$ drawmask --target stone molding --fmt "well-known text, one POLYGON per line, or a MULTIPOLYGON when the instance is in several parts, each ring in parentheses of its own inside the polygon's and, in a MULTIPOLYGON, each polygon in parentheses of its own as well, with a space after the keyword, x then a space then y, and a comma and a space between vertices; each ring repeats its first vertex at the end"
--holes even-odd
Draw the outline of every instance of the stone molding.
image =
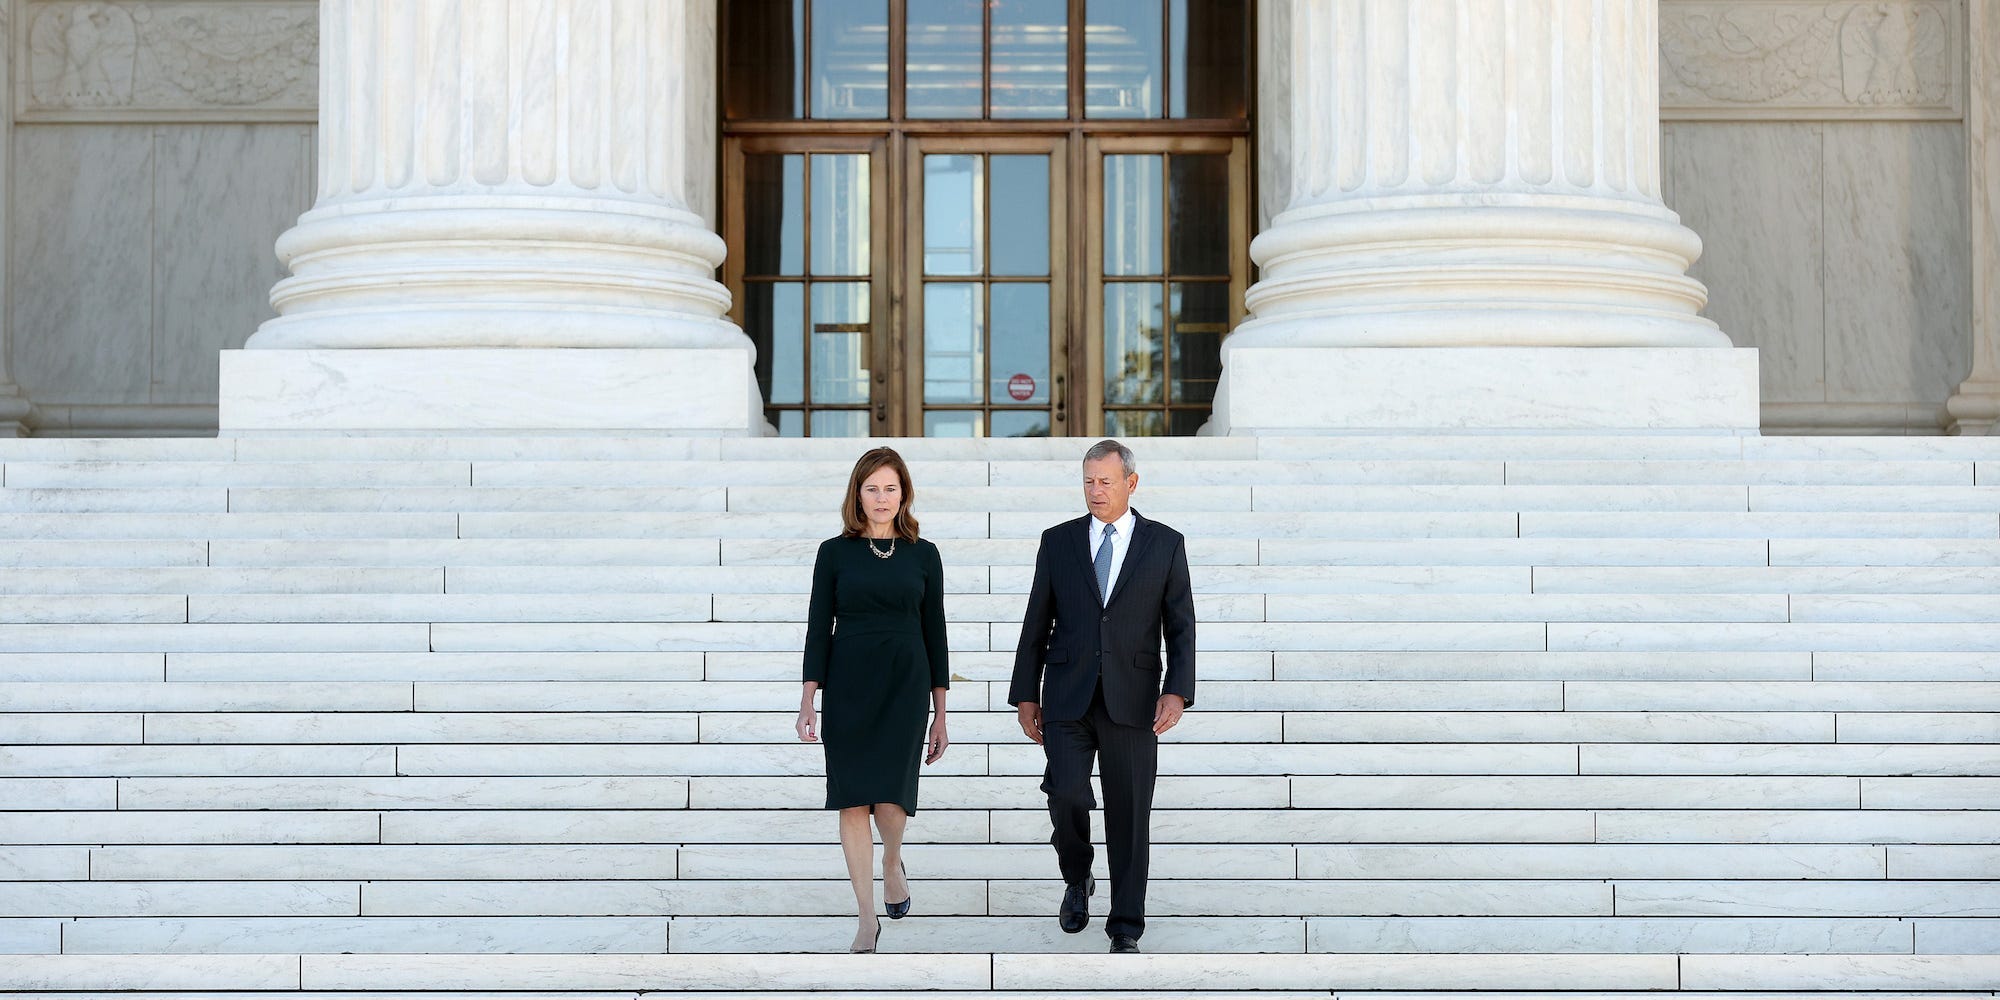
POLYGON ((1661 117, 1670 120, 1733 118, 1805 120, 1894 119, 1957 119, 1963 116, 1964 14, 1959 0, 1661 0, 1661 117))
POLYGON ((16 112, 21 121, 165 121, 170 120, 311 121, 317 116, 319 36, 317 4, 310 2, 109 2, 105 0, 56 0, 24 4, 17 43, 25 67, 16 112))

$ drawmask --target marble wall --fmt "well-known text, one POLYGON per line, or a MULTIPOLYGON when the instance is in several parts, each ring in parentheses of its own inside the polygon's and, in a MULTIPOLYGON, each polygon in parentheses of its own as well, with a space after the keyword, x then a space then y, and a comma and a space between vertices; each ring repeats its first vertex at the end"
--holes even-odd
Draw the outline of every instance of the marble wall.
MULTIPOLYGON (((38 434, 197 431, 213 426, 216 350, 237 346, 268 315, 268 287, 281 276, 271 243, 310 203, 318 23, 308 0, 0 0, 8 53, 16 58, 0 228, 7 250, 0 276, 12 376, 35 402, 38 434)), ((1693 272, 1711 291, 1709 314, 1740 343, 1763 349, 1767 429, 1936 433, 1943 403, 1970 367, 1965 165, 1965 0, 1661 0, 1661 72, 1664 196, 1708 244, 1693 272)), ((1283 37, 1289 0, 1260 0, 1259 219, 1275 213, 1290 132, 1283 37)), ((712 162, 713 121, 691 122, 690 161, 712 162)), ((713 178, 703 173, 688 190, 692 208, 713 219, 713 178)), ((713 14, 704 12, 692 59, 712 60, 713 14)))
POLYGON ((23 124, 15 126, 11 225, 12 353, 15 376, 35 403, 41 434, 199 431, 214 429, 218 352, 241 344, 272 311, 266 297, 282 274, 271 247, 277 236, 311 205, 312 128, 295 124, 23 124))

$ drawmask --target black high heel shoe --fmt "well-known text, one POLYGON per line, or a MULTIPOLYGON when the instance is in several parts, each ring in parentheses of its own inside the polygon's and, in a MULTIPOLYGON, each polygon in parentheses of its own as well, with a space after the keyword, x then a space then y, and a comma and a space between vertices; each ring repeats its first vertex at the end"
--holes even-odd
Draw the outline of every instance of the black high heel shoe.
MULTIPOLYGON (((910 912, 913 899, 913 893, 900 902, 889 902, 885 900, 885 912, 889 919, 902 919, 910 912)), ((908 880, 906 866, 899 862, 899 870, 901 870, 907 886, 908 880)))

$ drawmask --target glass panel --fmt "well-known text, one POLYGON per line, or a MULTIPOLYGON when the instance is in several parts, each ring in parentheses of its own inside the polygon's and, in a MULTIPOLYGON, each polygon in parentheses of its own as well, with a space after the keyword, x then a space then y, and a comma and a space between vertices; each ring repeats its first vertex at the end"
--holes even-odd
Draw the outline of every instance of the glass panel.
POLYGON ((757 350, 756 371, 759 383, 767 401, 773 404, 804 403, 804 285, 794 282, 772 283, 746 283, 744 306, 745 328, 757 350))
POLYGON ((1171 254, 1171 273, 1177 276, 1229 276, 1230 250, 1228 160, 1227 155, 1169 155, 1170 180, 1168 205, 1171 254))
POLYGON ((1162 263, 1162 166, 1159 154, 1104 156, 1104 273, 1108 275, 1135 276, 1160 274, 1162 263))
POLYGON ((813 84, 811 118, 876 119, 887 118, 888 60, 887 0, 817 0, 812 4, 811 39, 813 84))
POLYGON ((945 118, 980 119, 983 51, 983 0, 919 0, 907 6, 906 113, 909 118, 945 118))
POLYGON ((925 286, 923 325, 925 401, 935 403, 977 403, 985 401, 980 392, 984 378, 984 321, 982 297, 983 286, 976 284, 935 283, 925 286))
POLYGON ((864 410, 824 410, 811 413, 812 437, 863 437, 869 434, 868 412, 864 410))
POLYGON ((993 118, 1066 118, 1068 114, 1068 14, 1066 0, 1012 0, 991 7, 991 112, 993 118))
POLYGON ((812 266, 814 275, 866 275, 870 273, 870 211, 869 156, 865 154, 813 154, 811 158, 812 180, 812 266))
POLYGON ((984 223, 981 157, 972 155, 925 155, 924 160, 924 273, 940 275, 978 274, 982 270, 984 223))
POLYGON ((982 415, 979 411, 926 411, 924 435, 931 437, 969 438, 983 436, 982 415))
POLYGON ((746 274, 754 276, 796 275, 804 273, 804 227, 805 195, 803 179, 804 156, 759 154, 744 156, 744 193, 745 245, 742 249, 746 274))
POLYGON ((799 410, 767 411, 767 418, 777 427, 779 437, 804 437, 804 412, 799 410))
POLYGON ((1208 409, 1176 409, 1168 412, 1168 433, 1177 436, 1193 436, 1199 433, 1202 426, 1208 422, 1212 411, 1208 409))
POLYGON ((990 286, 991 307, 991 373, 987 399, 995 403, 1045 403, 1049 402, 1050 360, 1050 306, 1049 287, 1044 284, 996 283, 990 286))
POLYGON ((1110 437, 1137 437, 1160 436, 1164 433, 1165 423, 1163 414, 1156 410, 1132 410, 1128 411, 1105 411, 1106 434, 1110 437))
POLYGON ((991 238, 992 274, 1003 275, 1036 276, 1049 274, 1049 156, 1042 154, 1027 155, 993 155, 989 159, 992 204, 1002 209, 994 215, 991 238))
POLYGON ((1221 368, 1220 346, 1229 324, 1230 287, 1222 282, 1204 283, 1173 283, 1172 288, 1172 328, 1170 337, 1172 374, 1171 401, 1175 403, 1212 403, 1221 368))
POLYGON ((866 403, 869 399, 869 286, 865 283, 817 283, 812 286, 813 330, 812 353, 812 401, 817 404, 866 403))
POLYGON ((805 0, 733 0, 722 5, 727 49, 723 61, 725 69, 723 104, 726 119, 795 119, 803 116, 804 40, 805 0))
POLYGON ((1137 404, 1162 402, 1165 373, 1162 337, 1162 287, 1152 283, 1109 283, 1104 286, 1104 328, 1105 404, 1137 404))
POLYGON ((1171 0, 1169 40, 1170 118, 1247 118, 1245 95, 1249 52, 1247 46, 1247 6, 1244 0, 1171 0))
POLYGON ((1091 0, 1086 4, 1085 77, 1085 117, 1090 118, 1149 118, 1162 116, 1161 67, 1163 48, 1162 4, 1157 0, 1091 0))
POLYGON ((1047 410, 995 410, 990 413, 990 437, 1047 437, 1050 433, 1050 418, 1047 410))

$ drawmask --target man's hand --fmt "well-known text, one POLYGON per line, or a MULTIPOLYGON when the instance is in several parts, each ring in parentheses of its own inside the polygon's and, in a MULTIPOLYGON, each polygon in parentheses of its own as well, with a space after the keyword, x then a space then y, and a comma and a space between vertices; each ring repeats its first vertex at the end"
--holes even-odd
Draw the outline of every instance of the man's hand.
POLYGON ((1018 718, 1024 734, 1036 744, 1043 744, 1042 713, 1039 703, 1023 702, 1017 706, 1018 718))
POLYGON ((1157 735, 1165 733, 1178 724, 1183 715, 1186 703, 1180 695, 1170 693, 1161 695, 1157 703, 1153 731, 1157 735))

